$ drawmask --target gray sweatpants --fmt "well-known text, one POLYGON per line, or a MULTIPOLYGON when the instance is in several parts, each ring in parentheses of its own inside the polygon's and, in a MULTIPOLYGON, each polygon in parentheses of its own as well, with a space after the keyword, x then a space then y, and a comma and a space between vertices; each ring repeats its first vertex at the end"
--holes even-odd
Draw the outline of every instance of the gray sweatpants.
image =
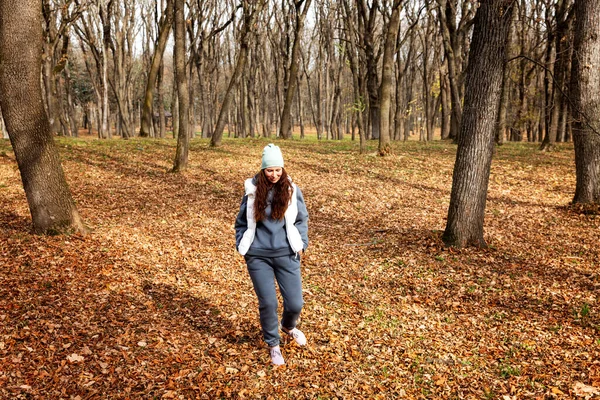
POLYGON ((302 288, 300 269, 300 256, 294 255, 278 257, 245 256, 248 271, 258 299, 260 319, 264 339, 268 346, 274 346, 279 345, 280 341, 278 315, 278 301, 276 293, 275 280, 278 284, 283 300, 283 310, 281 325, 288 330, 295 328, 303 305, 302 288))

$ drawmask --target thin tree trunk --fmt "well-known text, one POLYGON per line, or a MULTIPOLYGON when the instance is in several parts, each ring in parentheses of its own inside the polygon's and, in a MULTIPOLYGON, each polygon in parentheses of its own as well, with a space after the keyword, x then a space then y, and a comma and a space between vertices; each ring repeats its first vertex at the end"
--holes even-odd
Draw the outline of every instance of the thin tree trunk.
MULTIPOLYGON (((344 19, 347 31, 350 32, 349 37, 349 44, 348 59, 352 75, 353 91, 353 106, 352 108, 359 134, 359 153, 364 154, 367 152, 366 137, 363 118, 365 109, 365 103, 362 94, 364 91, 365 81, 360 71, 359 62, 359 58, 357 50, 357 41, 352 32, 353 9, 349 5, 348 1, 344 1, 343 4, 346 15, 344 19)), ((354 140, 354 132, 353 137, 354 140)))
POLYGON ((559 0, 557 5, 556 20, 556 33, 554 36, 554 46, 556 50, 556 60, 554 70, 554 78, 552 100, 552 104, 547 131, 540 147, 542 151, 552 150, 556 141, 560 141, 561 129, 562 124, 561 114, 564 110, 563 103, 563 97, 566 91, 565 88, 569 60, 568 56, 569 52, 567 48, 568 31, 570 30, 570 20, 567 11, 570 4, 570 0, 559 0))
POLYGON ((234 90, 237 86, 244 69, 248 57, 250 34, 257 17, 265 3, 261 1, 253 7, 244 0, 244 21, 240 35, 240 48, 235 68, 224 96, 214 132, 211 138, 211 147, 216 147, 221 145, 224 128, 227 122, 227 118, 231 101, 234 94, 234 90))
POLYGON ((158 38, 157 43, 148 75, 144 97, 140 130, 139 135, 143 137, 150 136, 153 114, 153 95, 157 77, 167 43, 173 20, 173 0, 167 0, 166 8, 163 15, 158 38))
POLYGON ((298 119, 300 130, 300 138, 303 139, 305 138, 305 128, 303 114, 303 106, 301 88, 300 79, 298 76, 297 82, 298 80, 297 87, 298 87, 297 96, 298 119))
POLYGON ((383 156, 391 154, 390 139, 391 134, 390 127, 391 92, 392 93, 395 46, 397 39, 400 23, 400 11, 402 2, 399 0, 394 0, 392 7, 392 13, 388 25, 384 44, 383 63, 383 69, 379 93, 379 99, 380 103, 379 110, 379 155, 383 156))
POLYGON ((300 0, 294 2, 296 9, 296 20, 295 33, 290 62, 289 73, 287 77, 287 88, 283 107, 281 115, 280 136, 285 139, 290 138, 292 133, 291 118, 291 109, 297 85, 297 80, 299 65, 299 58, 302 34, 304 29, 304 24, 306 16, 312 0, 300 0), (300 9, 303 3, 305 3, 301 12, 300 9))
POLYGON ((450 121, 451 115, 450 96, 449 83, 447 75, 445 72, 440 71, 440 79, 441 85, 440 89, 441 93, 440 93, 442 102, 441 107, 441 140, 450 139, 450 121))
POLYGON ((179 115, 179 99, 177 90, 176 85, 173 89, 172 100, 172 118, 173 130, 172 135, 173 133, 173 138, 177 138, 179 133, 180 120, 179 115))
POLYGON ((189 104, 189 97, 185 58, 186 48, 185 22, 184 13, 185 0, 174 0, 174 27, 175 39, 174 54, 175 76, 177 87, 179 110, 179 129, 177 139, 177 145, 174 165, 172 171, 177 172, 187 169, 189 148, 188 120, 189 104))
POLYGON ((509 90, 510 78, 509 74, 510 70, 508 64, 507 66, 505 61, 502 79, 501 88, 501 92, 499 104, 498 116, 496 124, 495 135, 495 144, 502 145, 504 141, 506 126, 507 113, 509 98, 509 90))
POLYGON ((159 128, 157 137, 162 138, 166 138, 166 119, 164 101, 163 88, 162 90, 164 75, 164 59, 159 67, 159 71, 156 82, 156 91, 158 103, 158 124, 159 128))
POLYGON ((454 18, 455 14, 449 0, 438 0, 440 5, 438 9, 438 13, 440 17, 441 30, 444 49, 447 61, 449 84, 450 84, 451 116, 450 138, 456 141, 462 117, 462 109, 457 58, 454 47, 452 45, 452 40, 449 28, 449 24, 455 23, 449 19, 454 18))

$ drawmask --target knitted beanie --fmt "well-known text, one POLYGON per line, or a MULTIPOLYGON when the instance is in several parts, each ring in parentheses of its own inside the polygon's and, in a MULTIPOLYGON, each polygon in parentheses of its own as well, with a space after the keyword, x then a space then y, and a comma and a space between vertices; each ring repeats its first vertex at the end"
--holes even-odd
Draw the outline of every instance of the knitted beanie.
POLYGON ((269 144, 263 149, 261 170, 272 167, 279 167, 284 168, 284 162, 283 157, 281 151, 279 147, 271 143, 269 144))

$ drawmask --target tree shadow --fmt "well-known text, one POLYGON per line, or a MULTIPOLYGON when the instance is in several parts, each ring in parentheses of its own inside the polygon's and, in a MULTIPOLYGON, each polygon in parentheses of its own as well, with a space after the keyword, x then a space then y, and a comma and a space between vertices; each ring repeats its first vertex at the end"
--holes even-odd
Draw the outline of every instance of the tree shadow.
POLYGON ((33 229, 31 218, 26 217, 22 216, 10 211, 4 210, 0 210, 0 229, 9 232, 23 232, 32 233, 32 227, 33 229))
MULTIPOLYGON (((509 317, 525 313, 532 318, 547 321, 548 325, 559 325, 578 321, 576 314, 585 304, 585 299, 592 297, 598 288, 597 274, 573 265, 544 264, 537 259, 527 259, 509 249, 497 250, 493 248, 469 249, 446 248, 441 239, 441 230, 405 229, 391 229, 380 233, 380 240, 364 247, 364 253, 376 253, 378 258, 393 260, 399 257, 398 248, 407 248, 413 253, 421 254, 423 259, 416 261, 416 266, 403 263, 390 264, 389 268, 395 269, 393 277, 383 279, 383 286, 391 293, 398 293, 404 296, 422 297, 423 285, 412 278, 414 270, 403 274, 402 269, 423 267, 430 273, 440 278, 427 285, 427 306, 441 312, 453 312, 452 304, 459 301, 467 314, 479 314, 484 310, 487 315, 504 315, 509 317), (563 297, 550 290, 557 283, 568 283, 569 290, 581 295, 580 299, 563 297), (469 261, 465 262, 465 258, 496 258, 495 263, 479 262, 476 267, 469 261), (529 290, 528 282, 542 283, 538 290, 529 290), (467 283, 478 283, 471 287, 467 283)), ((591 313, 584 316, 584 323, 590 326, 600 326, 600 315, 591 313)))
POLYGON ((172 285, 145 281, 142 286, 143 292, 152 299, 156 308, 167 314, 170 319, 181 319, 193 329, 205 335, 226 340, 230 343, 234 344, 238 344, 260 340, 256 332, 242 326, 237 326, 228 319, 222 315, 221 310, 216 306, 210 303, 207 299, 195 296, 172 285))
MULTIPOLYGON (((446 189, 420 183, 416 183, 403 180, 380 173, 374 173, 370 172, 370 177, 384 185, 388 185, 392 184, 396 187, 404 187, 408 189, 418 190, 429 193, 435 193, 436 198, 445 198, 450 199, 450 186, 446 189)), ((487 199, 488 203, 499 203, 511 206, 516 206, 516 205, 529 207, 534 206, 552 207, 553 206, 542 203, 512 198, 505 196, 496 196, 488 194, 487 199)), ((328 174, 334 172, 332 169, 317 163, 312 163, 305 161, 294 161, 294 164, 300 165, 301 167, 311 171, 317 175, 322 174, 328 174)), ((364 171, 358 170, 339 170, 346 176, 353 177, 364 178, 364 171)))

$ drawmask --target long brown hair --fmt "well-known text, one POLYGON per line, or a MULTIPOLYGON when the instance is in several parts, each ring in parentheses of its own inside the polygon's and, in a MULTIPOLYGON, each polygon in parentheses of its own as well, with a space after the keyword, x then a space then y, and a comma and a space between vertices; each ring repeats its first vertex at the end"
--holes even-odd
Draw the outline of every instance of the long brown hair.
POLYGON ((267 206, 267 196, 270 189, 273 188, 273 198, 271 204, 271 218, 278 220, 283 219, 292 195, 292 185, 285 170, 282 167, 282 173, 280 179, 274 184, 270 184, 263 169, 257 175, 257 186, 255 198, 254 215, 256 222, 266 219, 265 211, 267 206))

